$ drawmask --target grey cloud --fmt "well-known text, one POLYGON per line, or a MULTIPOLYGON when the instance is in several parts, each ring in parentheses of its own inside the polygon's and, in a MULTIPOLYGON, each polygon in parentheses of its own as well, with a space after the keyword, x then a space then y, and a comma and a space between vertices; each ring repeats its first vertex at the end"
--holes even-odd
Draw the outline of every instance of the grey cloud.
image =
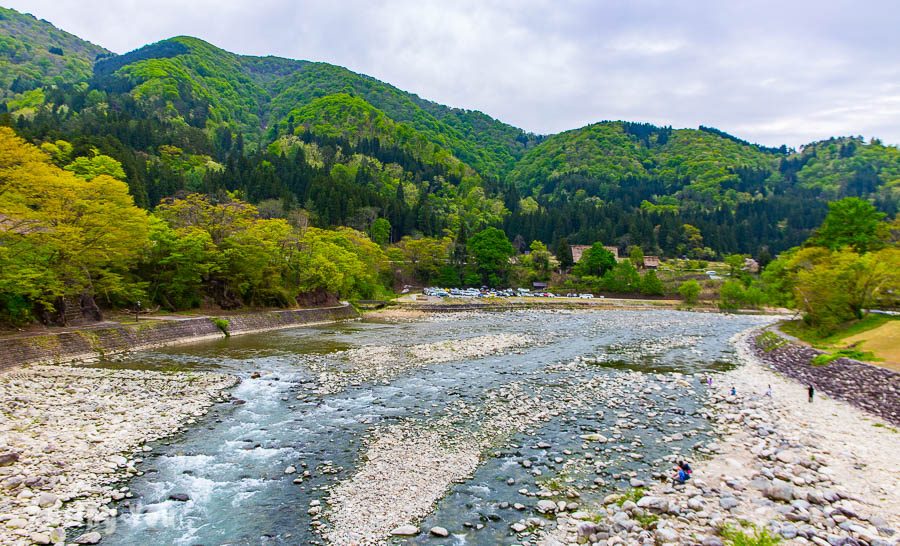
POLYGON ((120 53, 175 34, 195 35, 234 52, 262 55, 269 54, 335 63, 378 78, 429 99, 459 107, 478 109, 511 124, 539 133, 557 132, 604 119, 625 119, 684 127, 711 125, 764 144, 797 146, 813 140, 847 134, 879 137, 888 142, 900 142, 900 9, 891 1, 774 2, 661 1, 460 1, 451 3, 436 0, 326 1, 129 0, 118 2, 95 0, 6 0, 5 5, 43 17, 64 29, 120 53))

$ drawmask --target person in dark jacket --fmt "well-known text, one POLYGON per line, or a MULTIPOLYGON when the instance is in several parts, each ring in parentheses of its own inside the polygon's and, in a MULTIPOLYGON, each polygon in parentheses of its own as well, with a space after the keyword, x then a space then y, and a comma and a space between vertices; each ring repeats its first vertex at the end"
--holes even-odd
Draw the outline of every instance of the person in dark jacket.
POLYGON ((814 388, 810 383, 808 386, 808 399, 809 403, 813 403, 814 397, 815 392, 814 388))

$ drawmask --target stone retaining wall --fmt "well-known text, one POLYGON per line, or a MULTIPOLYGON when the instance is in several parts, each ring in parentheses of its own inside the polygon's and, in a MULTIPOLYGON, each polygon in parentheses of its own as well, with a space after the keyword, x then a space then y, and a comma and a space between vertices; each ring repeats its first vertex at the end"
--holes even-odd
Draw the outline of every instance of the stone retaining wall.
POLYGON ((821 351, 784 339, 785 343, 773 349, 766 349, 758 344, 755 335, 750 338, 750 345, 756 357, 779 372, 815 389, 876 415, 896 425, 900 425, 900 374, 887 369, 845 358, 841 358, 823 366, 813 366, 811 362, 821 351))
MULTIPOLYGON (((148 319, 132 325, 120 325, 25 337, 0 339, 0 372, 22 364, 35 363, 55 363, 82 360, 93 360, 106 355, 182 343, 224 337, 223 333, 213 322, 211 317, 188 318, 190 319, 162 320, 148 319)), ((287 328, 310 324, 352 319, 359 316, 355 309, 350 305, 337 307, 276 311, 240 314, 223 317, 229 322, 228 331, 233 335, 287 328)))

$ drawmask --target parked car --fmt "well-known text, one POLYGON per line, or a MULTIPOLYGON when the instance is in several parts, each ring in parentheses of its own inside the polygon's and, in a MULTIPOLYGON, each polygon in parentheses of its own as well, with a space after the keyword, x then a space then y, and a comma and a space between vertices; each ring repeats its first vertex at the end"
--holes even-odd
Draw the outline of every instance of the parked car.
POLYGON ((584 299, 592 299, 594 298, 593 294, 584 293, 579 295, 579 298, 584 299))

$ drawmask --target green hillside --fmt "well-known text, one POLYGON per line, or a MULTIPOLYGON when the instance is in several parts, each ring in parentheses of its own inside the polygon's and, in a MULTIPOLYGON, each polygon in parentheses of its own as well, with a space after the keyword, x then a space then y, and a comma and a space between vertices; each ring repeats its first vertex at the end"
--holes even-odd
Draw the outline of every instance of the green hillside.
POLYGON ((365 75, 326 63, 232 54, 195 37, 174 37, 116 57, 35 19, 4 10, 1 43, 28 43, 27 54, 8 56, 4 74, 31 73, 28 91, 7 97, 0 123, 13 127, 19 135, 51 152, 58 166, 119 163, 136 204, 149 209, 174 196, 192 192, 239 195, 254 203, 266 203, 271 214, 303 215, 316 226, 351 225, 366 231, 376 219, 389 220, 391 240, 418 235, 463 237, 487 225, 503 227, 510 239, 581 243, 600 241, 667 255, 777 252, 802 242, 825 216, 828 202, 847 196, 861 196, 892 217, 900 204, 900 152, 898 148, 855 138, 833 138, 794 150, 761 147, 710 127, 679 129, 625 121, 602 122, 547 137, 530 134, 478 112, 442 106, 365 75), (61 72, 58 49, 74 66, 61 72))
POLYGON ((0 7, 0 101, 14 99, 13 109, 35 107, 41 103, 42 93, 33 90, 51 85, 87 81, 92 73, 92 65, 97 55, 109 55, 108 51, 55 27, 47 21, 39 20, 30 15, 0 7))
POLYGON ((157 112, 168 120, 213 130, 221 126, 243 134, 248 142, 270 141, 294 129, 290 117, 296 110, 322 97, 339 93, 361 98, 395 122, 396 127, 410 127, 432 144, 446 150, 484 175, 499 176, 508 171, 525 149, 528 139, 524 132, 477 112, 458 110, 431 103, 372 78, 333 65, 269 57, 238 56, 195 38, 177 37, 144 47, 128 54, 98 63, 96 84, 107 91, 127 91, 147 109, 157 112))
POLYGON ((684 201, 711 206, 726 205, 733 207, 739 202, 753 200, 753 188, 739 189, 742 172, 764 172, 767 178, 776 169, 779 156, 762 150, 758 147, 704 130, 661 128, 625 122, 603 122, 555 135, 527 153, 511 172, 511 178, 523 192, 538 195, 566 190, 568 181, 575 179, 587 190, 633 184, 640 180, 653 180, 662 184, 666 196, 674 196, 684 201))

